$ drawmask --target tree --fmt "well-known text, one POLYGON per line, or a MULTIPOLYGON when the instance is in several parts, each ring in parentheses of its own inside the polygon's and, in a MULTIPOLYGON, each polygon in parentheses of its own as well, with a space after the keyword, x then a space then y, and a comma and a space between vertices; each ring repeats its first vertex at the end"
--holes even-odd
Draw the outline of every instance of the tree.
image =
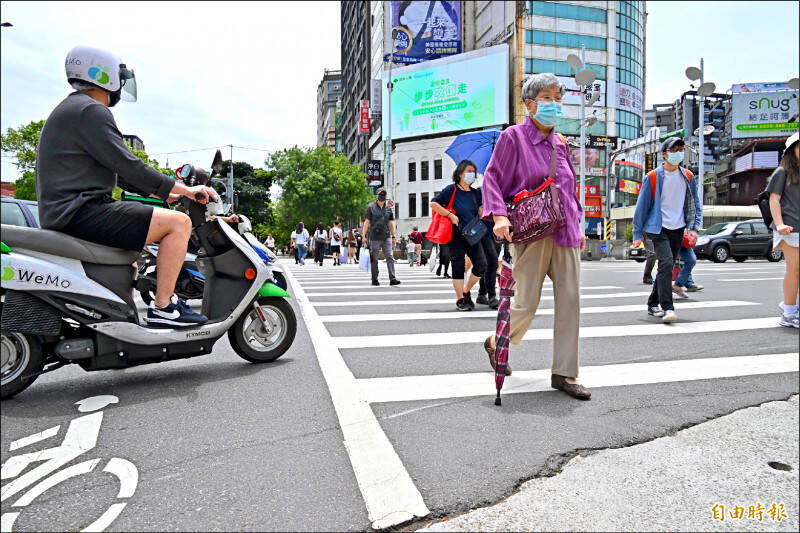
MULTIPOLYGON (((258 169, 247 163, 242 161, 233 163, 233 178, 236 197, 236 212, 247 216, 250 220, 253 227, 268 225, 272 219, 272 207, 270 197, 270 189, 273 183, 273 172, 258 169)), ((229 175, 231 164, 230 159, 223 162, 222 168, 220 172, 221 177, 225 178, 229 175)))
POLYGON ((45 120, 34 121, 16 128, 8 128, 5 134, 0 134, 0 147, 3 152, 13 153, 16 159, 15 164, 18 170, 25 172, 33 172, 35 167, 38 143, 45 120))
POLYGON ((358 220, 363 213, 369 201, 373 198, 367 185, 366 176, 357 165, 350 164, 346 156, 333 154, 324 146, 311 149, 302 149, 297 146, 271 154, 267 162, 267 169, 273 172, 273 179, 282 189, 281 197, 276 209, 276 229, 273 233, 285 239, 299 221, 303 221, 306 227, 311 228, 319 221, 329 224, 338 216, 345 222, 358 220))

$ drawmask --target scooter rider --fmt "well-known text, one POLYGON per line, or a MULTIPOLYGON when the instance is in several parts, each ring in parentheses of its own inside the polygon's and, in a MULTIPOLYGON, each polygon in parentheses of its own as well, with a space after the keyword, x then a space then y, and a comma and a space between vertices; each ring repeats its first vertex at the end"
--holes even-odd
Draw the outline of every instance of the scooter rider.
POLYGON ((77 91, 70 94, 55 108, 46 121, 40 137, 36 165, 36 187, 42 228, 59 231, 94 243, 140 252, 147 243, 160 242, 157 264, 157 294, 145 318, 149 325, 160 327, 192 326, 206 323, 207 317, 195 312, 172 293, 183 262, 191 232, 191 222, 186 214, 136 203, 115 201, 111 195, 117 183, 126 190, 174 201, 183 195, 204 203, 219 196, 207 186, 188 187, 150 167, 134 155, 125 143, 110 110, 121 98, 136 102, 136 82, 134 74, 114 53, 86 46, 77 46, 67 53, 65 68, 68 82, 77 91))

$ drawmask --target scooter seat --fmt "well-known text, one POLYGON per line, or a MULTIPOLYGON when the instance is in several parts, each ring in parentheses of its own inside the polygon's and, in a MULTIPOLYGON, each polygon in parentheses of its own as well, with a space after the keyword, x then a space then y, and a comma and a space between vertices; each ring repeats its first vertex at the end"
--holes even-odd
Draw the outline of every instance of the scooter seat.
POLYGON ((139 256, 139 252, 109 247, 82 240, 57 231, 3 224, 0 228, 2 241, 14 251, 15 248, 35 251, 97 264, 118 265, 131 265, 139 256))

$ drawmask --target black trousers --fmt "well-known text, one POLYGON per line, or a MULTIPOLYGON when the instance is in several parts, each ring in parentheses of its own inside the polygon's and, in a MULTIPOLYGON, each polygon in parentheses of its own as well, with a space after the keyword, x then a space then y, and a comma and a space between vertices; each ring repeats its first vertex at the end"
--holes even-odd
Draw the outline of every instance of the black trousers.
POLYGON ((447 275, 450 262, 450 257, 449 246, 446 244, 438 244, 439 254, 439 266, 438 264, 436 275, 441 275, 442 269, 444 267, 444 274, 447 275))
POLYGON ((452 240, 448 243, 452 268, 452 279, 463 279, 465 274, 465 256, 469 256, 472 262, 472 274, 477 277, 482 278, 487 268, 487 261, 483 246, 480 241, 474 245, 470 245, 462 235, 457 226, 453 225, 452 240))
POLYGON ((496 283, 498 262, 498 258, 501 246, 501 243, 496 242, 493 233, 488 233, 481 241, 487 261, 487 268, 479 283, 479 294, 485 294, 490 299, 496 296, 496 283))
POLYGON ((315 242, 314 257, 315 263, 323 264, 324 258, 324 254, 325 246, 324 242, 315 242))
POLYGON ((663 311, 674 310, 672 291, 672 273, 674 262, 674 258, 678 256, 683 240, 684 228, 672 230, 662 227, 661 234, 647 233, 647 237, 652 240, 658 262, 657 276, 651 293, 648 299, 648 307, 654 307, 660 305, 663 311))

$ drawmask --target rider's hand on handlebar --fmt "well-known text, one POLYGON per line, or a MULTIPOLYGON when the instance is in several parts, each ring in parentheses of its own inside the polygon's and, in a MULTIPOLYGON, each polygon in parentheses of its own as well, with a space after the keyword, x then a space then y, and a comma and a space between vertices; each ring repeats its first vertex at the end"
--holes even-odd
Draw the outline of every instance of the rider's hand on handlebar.
POLYGON ((190 187, 188 187, 189 194, 185 195, 191 199, 205 205, 209 200, 218 201, 219 197, 215 190, 213 188, 201 185, 190 187))

